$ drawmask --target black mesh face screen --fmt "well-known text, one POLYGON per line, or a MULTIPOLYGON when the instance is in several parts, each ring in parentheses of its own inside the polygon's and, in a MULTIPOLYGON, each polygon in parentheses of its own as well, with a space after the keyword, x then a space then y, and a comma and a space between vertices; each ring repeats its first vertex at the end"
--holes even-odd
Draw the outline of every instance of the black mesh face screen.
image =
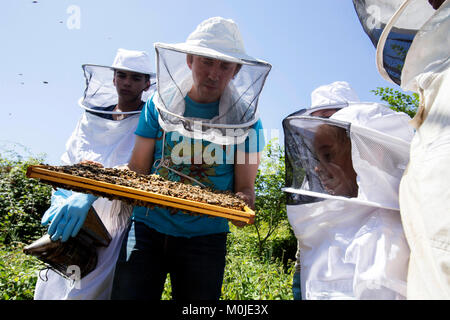
POLYGON ((424 0, 413 0, 406 2, 403 0, 353 0, 354 7, 361 25, 363 29, 377 50, 377 62, 380 73, 385 79, 399 85, 401 84, 401 78, 407 55, 415 36, 427 20, 434 14, 434 10, 428 1, 424 0), (383 36, 384 31, 387 38, 384 43, 383 36))
MULTIPOLYGON (((349 124, 337 121, 333 121, 323 118, 294 115, 286 118, 283 122, 284 136, 285 134, 286 172, 285 183, 286 187, 311 191, 323 194, 330 194, 330 190, 327 191, 318 173, 318 168, 320 168, 320 162, 316 148, 317 144, 317 132, 328 126, 342 130, 347 140, 348 138, 348 130, 349 124)), ((300 194, 288 193, 288 204, 297 204, 315 202, 323 199, 300 194)), ((351 162, 350 153, 348 156, 351 162)))
MULTIPOLYGON (((417 30, 395 29, 388 36, 383 52, 383 61, 384 67, 393 82, 399 85, 402 71, 406 56, 417 30)), ((384 21, 377 20, 377 15, 382 15, 382 9, 371 1, 361 0, 353 0, 355 9, 361 24, 366 34, 367 34, 374 46, 376 48, 383 30, 386 25, 384 21)))

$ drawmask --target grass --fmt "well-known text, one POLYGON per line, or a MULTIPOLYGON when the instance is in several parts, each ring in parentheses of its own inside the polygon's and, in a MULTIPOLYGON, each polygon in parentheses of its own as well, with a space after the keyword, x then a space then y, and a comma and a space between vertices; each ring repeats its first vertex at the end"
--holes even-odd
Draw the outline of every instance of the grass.
POLYGON ((22 253, 23 244, 19 243, 15 243, 7 247, 5 246, 0 246, 0 299, 7 300, 28 300, 33 299, 35 285, 37 280, 38 272, 45 267, 38 259, 29 256, 22 253))
MULTIPOLYGON (((286 224, 265 244, 263 252, 258 252, 258 242, 256 233, 253 227, 249 226, 241 229, 230 225, 231 233, 228 235, 226 264, 222 289, 221 300, 292 300, 292 279, 294 271, 294 260, 296 247, 292 249, 292 243, 296 246, 296 241, 292 242, 292 236, 288 225, 286 224), (284 251, 279 249, 280 244, 289 243, 290 245, 286 247, 284 251)), ((165 289, 162 296, 162 300, 171 300, 171 293, 170 278, 168 277, 165 284, 165 289)))
POLYGON ((228 237, 228 252, 221 299, 226 300, 293 300, 291 287, 294 270, 294 261, 295 249, 292 256, 292 250, 287 246, 282 250, 277 249, 281 239, 286 240, 280 243, 290 243, 291 236, 288 225, 280 228, 275 237, 269 238, 268 242, 264 244, 262 252, 259 253, 257 235, 252 226, 240 229, 233 226, 228 237))
MULTIPOLYGON (((289 300, 293 299, 291 288, 294 265, 292 252, 292 241, 288 225, 282 227, 281 229, 264 244, 262 253, 258 249, 258 239, 253 227, 249 226, 242 229, 231 226, 231 233, 228 235, 226 265, 222 290, 221 300, 289 300)), ((23 243, 15 243, 8 246, 0 245, 0 299, 7 300, 28 300, 33 299, 34 289, 39 271, 45 267, 40 261, 33 257, 28 256, 22 253, 23 243)), ((171 294, 170 277, 168 277, 165 284, 162 300, 171 300, 171 294)))

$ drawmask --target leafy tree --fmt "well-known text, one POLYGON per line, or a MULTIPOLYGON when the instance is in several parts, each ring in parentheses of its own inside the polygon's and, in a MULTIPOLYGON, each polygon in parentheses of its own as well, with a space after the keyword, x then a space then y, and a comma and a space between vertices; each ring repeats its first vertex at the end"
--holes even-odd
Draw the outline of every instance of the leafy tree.
POLYGON ((51 186, 40 183, 38 180, 26 178, 26 172, 28 165, 42 163, 42 158, 32 158, 25 160, 20 157, 12 160, 0 155, 0 243, 7 245, 15 241, 24 242, 29 242, 41 236, 44 230, 40 223, 43 214, 50 204, 51 186))
POLYGON ((377 90, 371 90, 376 96, 380 96, 382 101, 387 102, 392 110, 397 111, 403 112, 407 114, 412 118, 413 118, 417 111, 419 104, 419 97, 417 93, 413 93, 409 95, 389 87, 377 87, 377 90))
POLYGON ((265 243, 283 224, 288 224, 286 212, 286 194, 280 189, 284 187, 285 181, 285 161, 284 148, 278 144, 277 140, 273 138, 268 144, 264 150, 260 167, 258 171, 255 183, 255 191, 256 195, 255 204, 255 212, 256 216, 254 226, 258 240, 258 253, 262 254, 265 243))

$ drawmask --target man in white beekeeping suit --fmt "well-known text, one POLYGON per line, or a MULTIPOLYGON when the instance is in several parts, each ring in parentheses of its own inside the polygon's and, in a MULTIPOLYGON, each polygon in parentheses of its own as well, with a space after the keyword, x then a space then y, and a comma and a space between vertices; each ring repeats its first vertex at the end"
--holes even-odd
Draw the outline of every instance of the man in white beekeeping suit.
MULTIPOLYGON (((349 100, 344 95, 334 103, 341 108, 328 117, 315 116, 312 112, 297 113, 289 116, 283 121, 286 153, 286 170, 287 214, 299 244, 300 282, 302 299, 406 299, 406 279, 409 250, 402 229, 398 203, 398 188, 403 171, 408 160, 409 142, 413 135, 413 128, 407 124, 410 119, 406 114, 393 111, 381 104, 359 102, 358 98, 349 100)), ((336 108, 332 106, 318 106, 310 111, 322 108, 336 108)), ((330 92, 322 96, 334 96, 330 92)), ((333 86, 327 86, 331 92, 333 86)))
MULTIPOLYGON (((371 25, 378 25, 380 37, 378 41, 373 41, 377 46, 377 63, 379 71, 384 78, 398 84, 405 90, 417 92, 420 98, 419 108, 412 122, 417 131, 411 144, 410 161, 400 184, 400 205, 403 225, 411 252, 408 274, 408 299, 450 299, 450 165, 450 81, 450 1, 438 0, 408 0, 406 1, 371 1, 371 5, 377 5, 379 22, 371 25), (392 48, 399 52, 395 81, 393 79, 390 65, 392 48), (409 38, 409 44, 402 46, 399 40, 409 38), (383 17, 389 19, 384 22, 383 17)), ((360 13, 365 1, 354 1, 363 26, 365 21, 360 13)), ((372 39, 374 34, 365 23, 365 30, 372 39)), ((371 20, 377 22, 377 16, 373 16, 371 20)))
MULTIPOLYGON (((70 165, 85 161, 95 162, 105 167, 119 166, 128 163, 135 140, 134 132, 138 123, 141 110, 149 94, 151 85, 155 80, 155 74, 151 72, 151 62, 147 53, 142 51, 119 49, 111 66, 83 65, 87 86, 84 95, 79 104, 85 110, 75 129, 66 144, 66 151, 61 158, 63 165, 70 165)), ((111 201, 88 194, 79 193, 58 189, 52 194, 51 205, 42 218, 42 224, 49 226, 48 233, 53 241, 60 240, 64 242, 77 235, 86 218, 89 208, 93 206, 112 239, 107 248, 97 248, 98 261, 95 269, 80 279, 67 279, 53 270, 48 270, 47 275, 38 278, 34 298, 38 300, 110 299, 115 263, 119 253, 119 248, 131 214, 121 206, 119 201, 111 201)))

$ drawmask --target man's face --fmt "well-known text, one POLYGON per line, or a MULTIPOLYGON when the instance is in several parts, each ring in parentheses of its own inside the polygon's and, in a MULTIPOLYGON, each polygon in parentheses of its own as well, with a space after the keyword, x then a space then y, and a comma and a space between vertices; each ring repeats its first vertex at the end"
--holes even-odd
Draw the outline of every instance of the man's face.
POLYGON ((189 93, 189 97, 195 101, 201 103, 211 103, 219 100, 229 82, 238 71, 237 64, 200 56, 188 55, 187 58, 187 63, 192 72, 194 85, 189 93))
POLYGON ((119 70, 115 70, 114 78, 113 82, 115 86, 120 99, 124 101, 134 101, 141 98, 142 91, 148 90, 150 83, 144 74, 134 72, 119 70))
POLYGON ((351 154, 351 144, 350 140, 346 135, 345 129, 329 125, 323 125, 318 128, 314 138, 314 149, 319 162, 315 170, 325 189, 329 194, 351 197, 357 196, 356 173, 353 168, 351 154))

